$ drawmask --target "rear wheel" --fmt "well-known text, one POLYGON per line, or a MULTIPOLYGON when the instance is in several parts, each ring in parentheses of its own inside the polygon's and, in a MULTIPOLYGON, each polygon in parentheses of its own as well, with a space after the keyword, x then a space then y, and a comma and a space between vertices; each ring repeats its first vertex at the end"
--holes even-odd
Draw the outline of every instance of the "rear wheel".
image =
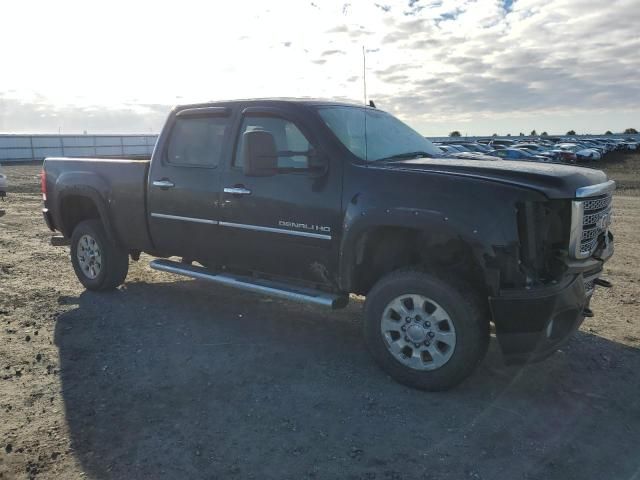
POLYGON ((85 288, 92 290, 108 290, 113 289, 123 283, 128 272, 128 253, 109 239, 100 220, 87 220, 78 224, 74 230, 71 239, 71 258, 76 275, 85 288))
POLYGON ((456 385, 473 372, 486 353, 489 339, 489 323, 486 309, 471 290, 426 273, 410 270, 401 270, 383 277, 373 288, 367 297, 365 307, 364 335, 369 350, 379 365, 397 381, 416 388, 435 391, 448 389, 456 385))

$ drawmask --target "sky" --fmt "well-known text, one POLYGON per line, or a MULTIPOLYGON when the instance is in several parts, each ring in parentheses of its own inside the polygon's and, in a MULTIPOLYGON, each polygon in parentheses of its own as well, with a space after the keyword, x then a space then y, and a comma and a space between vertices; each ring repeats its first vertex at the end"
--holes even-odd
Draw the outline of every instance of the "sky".
POLYGON ((134 1, 4 0, 2 7, 0 82, 0 132, 29 133, 158 133, 172 105, 223 99, 280 96, 326 98, 363 102, 363 48, 366 52, 367 98, 428 136, 444 136, 454 129, 469 135, 541 132, 564 133, 571 128, 580 133, 602 133, 640 126, 640 0, 506 0, 254 1, 134 1))

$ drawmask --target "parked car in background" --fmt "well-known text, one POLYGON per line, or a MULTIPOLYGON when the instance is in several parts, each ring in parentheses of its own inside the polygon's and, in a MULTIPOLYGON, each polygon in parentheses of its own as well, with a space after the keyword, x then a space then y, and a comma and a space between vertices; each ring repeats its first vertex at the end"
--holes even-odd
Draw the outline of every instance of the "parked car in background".
POLYGON ((512 148, 504 148, 502 149, 494 150, 491 154, 503 159, 514 160, 532 161, 541 162, 548 162, 553 161, 548 157, 540 155, 535 155, 529 152, 524 149, 512 148))
MULTIPOLYGON (((475 158, 471 154, 490 156, 497 156, 497 150, 514 149, 523 150, 537 157, 536 161, 542 161, 546 159, 550 161, 574 164, 578 162, 588 162, 601 160, 614 151, 624 151, 640 149, 640 141, 632 137, 625 138, 593 137, 571 135, 573 136, 555 137, 546 136, 538 137, 532 136, 526 137, 500 138, 496 137, 482 138, 460 138, 444 139, 436 143, 449 156, 457 158, 475 158), (467 155, 458 155, 462 153, 467 155)), ((499 158, 527 157, 512 153, 498 155, 499 158)), ((531 160, 531 158, 518 158, 522 160, 531 160)))
POLYGON ((454 144, 447 144, 447 145, 456 151, 461 152, 471 152, 471 150, 462 145, 454 144))
POLYGON ((565 150, 557 148, 552 148, 551 152, 552 151, 557 154, 562 162, 570 163, 573 164, 577 163, 577 156, 575 152, 569 150, 565 150))
POLYGON ((537 144, 531 143, 525 143, 523 144, 516 144, 513 148, 523 149, 530 153, 534 155, 539 155, 547 157, 551 160, 561 160, 559 153, 537 144))
POLYGON ((442 144, 436 143, 435 145, 443 152, 443 156, 451 158, 469 159, 478 160, 494 160, 497 158, 494 156, 490 156, 490 154, 481 152, 471 151, 465 148, 460 148, 460 145, 442 144))
POLYGON ((605 153, 608 152, 612 151, 616 148, 613 142, 610 142, 605 139, 591 139, 591 142, 593 142, 599 145, 604 148, 605 153))
POLYGON ((436 144, 436 145, 445 155, 452 154, 456 154, 461 152, 452 146, 440 144, 436 144))
POLYGON ((513 146, 516 142, 514 140, 502 139, 492 139, 489 143, 488 145, 494 149, 498 146, 500 146, 506 148, 513 146))
POLYGON ((583 140, 581 141, 576 143, 579 145, 583 146, 587 148, 593 149, 599 152, 601 156, 602 157, 607 151, 607 149, 601 144, 597 142, 590 140, 583 140))
POLYGON ((589 148, 579 144, 573 143, 561 143, 556 145, 556 147, 562 150, 570 151, 576 154, 577 161, 593 161, 601 159, 601 155, 599 151, 595 149, 589 148))
POLYGON ((611 139, 611 141, 614 145, 614 149, 619 151, 622 150, 627 150, 629 149, 627 144, 625 140, 617 138, 613 139, 611 139))
POLYGON ((488 153, 493 150, 489 147, 480 143, 472 142, 454 141, 456 142, 449 142, 448 145, 457 145, 462 146, 467 149, 474 152, 483 153, 488 153))

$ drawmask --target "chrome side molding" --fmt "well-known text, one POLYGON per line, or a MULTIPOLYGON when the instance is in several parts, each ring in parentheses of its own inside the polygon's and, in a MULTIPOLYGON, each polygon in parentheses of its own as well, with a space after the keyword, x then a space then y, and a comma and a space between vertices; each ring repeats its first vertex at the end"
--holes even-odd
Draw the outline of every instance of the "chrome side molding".
POLYGON ((279 228, 229 222, 191 217, 152 212, 149 216, 156 218, 206 224, 217 225, 224 227, 272 233, 325 240, 332 240, 332 236, 328 234, 323 234, 312 232, 279 228))
POLYGON ((283 234, 325 240, 330 240, 332 239, 331 235, 321 234, 310 232, 284 229, 272 227, 267 227, 255 225, 242 224, 230 222, 219 222, 220 226, 242 229, 264 232, 283 234))
POLYGON ((214 225, 218 225, 219 221, 206 219, 191 217, 172 215, 152 212, 150 217, 165 219, 184 221, 189 222, 210 224, 214 225))

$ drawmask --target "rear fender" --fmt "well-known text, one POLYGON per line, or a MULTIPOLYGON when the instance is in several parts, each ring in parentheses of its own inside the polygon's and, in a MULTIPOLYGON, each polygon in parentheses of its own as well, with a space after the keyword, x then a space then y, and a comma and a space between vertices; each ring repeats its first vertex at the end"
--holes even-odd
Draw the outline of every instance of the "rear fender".
POLYGON ((72 231, 63 223, 62 205, 65 199, 71 196, 85 197, 93 203, 97 209, 106 232, 112 241, 120 243, 115 233, 112 228, 110 217, 109 205, 111 196, 111 189, 105 180, 97 174, 92 172, 70 172, 62 174, 57 178, 54 189, 57 193, 56 198, 55 211, 58 212, 60 217, 59 222, 62 232, 65 237, 71 237, 72 231))

